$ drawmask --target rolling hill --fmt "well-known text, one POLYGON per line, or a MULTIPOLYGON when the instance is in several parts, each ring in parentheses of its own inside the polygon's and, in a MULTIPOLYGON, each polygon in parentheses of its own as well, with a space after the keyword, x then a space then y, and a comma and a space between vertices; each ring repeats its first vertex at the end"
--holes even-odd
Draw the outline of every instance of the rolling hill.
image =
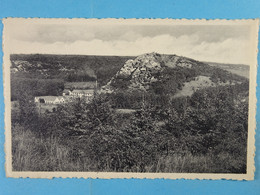
POLYGON ((151 92, 158 95, 165 94, 176 97, 183 96, 191 96, 196 91, 203 88, 238 84, 248 80, 245 78, 237 75, 230 72, 208 64, 184 57, 175 55, 167 55, 155 53, 148 53, 139 56, 134 59, 129 59, 124 65, 111 79, 102 89, 105 92, 110 93, 125 90, 129 92, 151 92))
POLYGON ((219 85, 228 85, 247 81, 249 69, 248 66, 213 63, 207 62, 208 63, 201 62, 185 57, 174 55, 169 55, 154 53, 148 53, 136 57, 130 56, 95 56, 73 55, 57 55, 35 54, 26 55, 20 54, 14 54, 10 56, 11 60, 12 100, 19 96, 16 89, 22 89, 27 91, 33 95, 55 95, 60 94, 66 82, 81 82, 98 81, 99 86, 102 86, 102 92, 118 92, 126 90, 128 92, 138 91, 151 93, 159 95, 169 95, 173 97, 190 96, 197 90, 209 87, 215 87, 219 85), (35 85, 37 90, 31 93, 30 88, 25 86, 30 86, 35 85), (49 90, 51 85, 53 90, 49 90), (55 84, 57 87, 53 87, 55 84))
POLYGON ((208 62, 204 62, 210 65, 211 66, 217 67, 228 71, 234 74, 236 74, 244 77, 249 79, 249 75, 250 67, 249 65, 239 64, 226 64, 222 63, 208 62))

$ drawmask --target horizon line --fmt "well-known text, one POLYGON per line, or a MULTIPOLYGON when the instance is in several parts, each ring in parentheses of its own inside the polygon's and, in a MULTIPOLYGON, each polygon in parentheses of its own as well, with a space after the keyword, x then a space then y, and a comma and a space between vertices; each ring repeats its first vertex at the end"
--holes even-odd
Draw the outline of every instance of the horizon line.
POLYGON ((250 66, 249 64, 239 63, 231 63, 223 62, 209 61, 199 60, 189 57, 176 54, 170 54, 155 52, 146 52, 148 53, 144 53, 137 55, 116 55, 104 54, 100 55, 92 54, 60 54, 42 53, 14 53, 10 54, 10 56, 13 55, 45 55, 62 56, 100 56, 117 57, 136 57, 147 54, 156 53, 162 55, 176 55, 176 56, 188 58, 205 63, 216 63, 230 65, 241 65, 250 66))

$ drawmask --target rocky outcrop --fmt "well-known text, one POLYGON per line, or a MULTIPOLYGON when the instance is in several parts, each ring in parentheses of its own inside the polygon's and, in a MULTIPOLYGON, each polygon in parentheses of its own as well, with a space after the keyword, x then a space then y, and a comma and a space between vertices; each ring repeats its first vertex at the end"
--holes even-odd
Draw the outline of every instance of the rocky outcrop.
POLYGON ((173 68, 177 67, 181 67, 190 68, 193 66, 193 62, 187 58, 182 57, 174 55, 163 55, 152 52, 154 53, 149 53, 141 55, 132 60, 132 59, 126 61, 124 65, 116 74, 106 85, 102 87, 102 91, 110 93, 114 91, 118 86, 117 84, 124 81, 126 85, 122 85, 127 88, 126 89, 130 91, 135 90, 140 90, 144 91, 148 90, 151 84, 158 81, 160 72, 164 70, 165 67, 173 68))

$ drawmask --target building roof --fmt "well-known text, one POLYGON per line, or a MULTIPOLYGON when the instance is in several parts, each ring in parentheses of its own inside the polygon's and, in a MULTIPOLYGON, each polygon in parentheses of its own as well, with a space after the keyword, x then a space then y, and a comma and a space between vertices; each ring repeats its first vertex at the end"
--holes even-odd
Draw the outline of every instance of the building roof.
POLYGON ((46 101, 52 101, 56 100, 56 98, 60 99, 64 97, 62 96, 38 96, 34 98, 43 99, 46 101))
POLYGON ((65 89, 75 88, 76 89, 94 89, 96 86, 96 82, 66 82, 64 85, 65 89))
POLYGON ((94 93, 94 90, 92 89, 86 89, 82 90, 76 89, 71 92, 76 93, 81 93, 85 94, 90 93, 94 93))

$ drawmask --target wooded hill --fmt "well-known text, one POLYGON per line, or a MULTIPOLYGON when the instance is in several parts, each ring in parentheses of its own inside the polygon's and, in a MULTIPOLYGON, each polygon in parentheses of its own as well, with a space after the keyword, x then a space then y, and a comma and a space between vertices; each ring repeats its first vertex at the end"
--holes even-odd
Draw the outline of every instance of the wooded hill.
POLYGON ((164 55, 156 53, 148 53, 129 60, 122 67, 103 88, 103 91, 110 93, 124 91, 138 93, 138 92, 145 93, 151 93, 157 95, 161 95, 180 96, 185 95, 191 96, 195 91, 203 88, 238 84, 239 83, 247 82, 247 79, 219 68, 211 66, 205 63, 188 58, 175 55, 164 55), (183 90, 187 91, 184 94, 183 90))
MULTIPOLYGON (((29 78, 48 79, 63 79, 70 82, 85 81, 92 81, 97 79, 100 86, 105 85, 123 66, 127 60, 137 58, 134 56, 101 56, 79 55, 59 55, 37 54, 12 54, 10 57, 12 66, 11 67, 11 71, 15 77, 29 78)), ((221 69, 225 69, 239 75, 243 75, 245 71, 249 73, 249 66, 243 65, 225 64, 209 62, 205 62, 204 64, 209 64, 214 67, 220 67, 221 69)), ((163 55, 162 64, 165 59, 169 64, 175 58, 176 60, 176 55, 163 55)), ((190 59, 192 64, 197 61, 190 59)), ((189 59, 184 57, 181 59, 189 59)))
POLYGON ((10 56, 12 65, 11 70, 15 77, 31 78, 56 79, 62 79, 66 81, 72 82, 83 81, 92 81, 97 79, 99 84, 102 85, 106 84, 112 76, 114 76, 118 70, 122 67, 127 60, 134 57, 114 56, 98 56, 76 55, 58 55, 36 54, 14 54, 10 56))
MULTIPOLYGON (((129 56, 96 56, 74 55, 58 55, 36 54, 24 55, 26 54, 14 54, 10 56, 12 65, 11 72, 12 100, 16 100, 20 89, 28 91, 28 93, 34 96, 45 95, 60 95, 64 87, 64 82, 86 82, 98 80, 98 86, 104 86, 103 89, 110 91, 123 89, 126 87, 132 90, 146 91, 157 94, 169 94, 179 96, 188 93, 184 91, 195 91, 201 88, 230 84, 235 82, 244 82, 246 79, 237 75, 216 67, 218 63, 211 63, 211 67, 207 64, 187 58, 174 55, 163 55, 155 53, 149 53, 137 57, 129 56)), ((229 67, 229 69, 239 71, 235 65, 229 67)))

